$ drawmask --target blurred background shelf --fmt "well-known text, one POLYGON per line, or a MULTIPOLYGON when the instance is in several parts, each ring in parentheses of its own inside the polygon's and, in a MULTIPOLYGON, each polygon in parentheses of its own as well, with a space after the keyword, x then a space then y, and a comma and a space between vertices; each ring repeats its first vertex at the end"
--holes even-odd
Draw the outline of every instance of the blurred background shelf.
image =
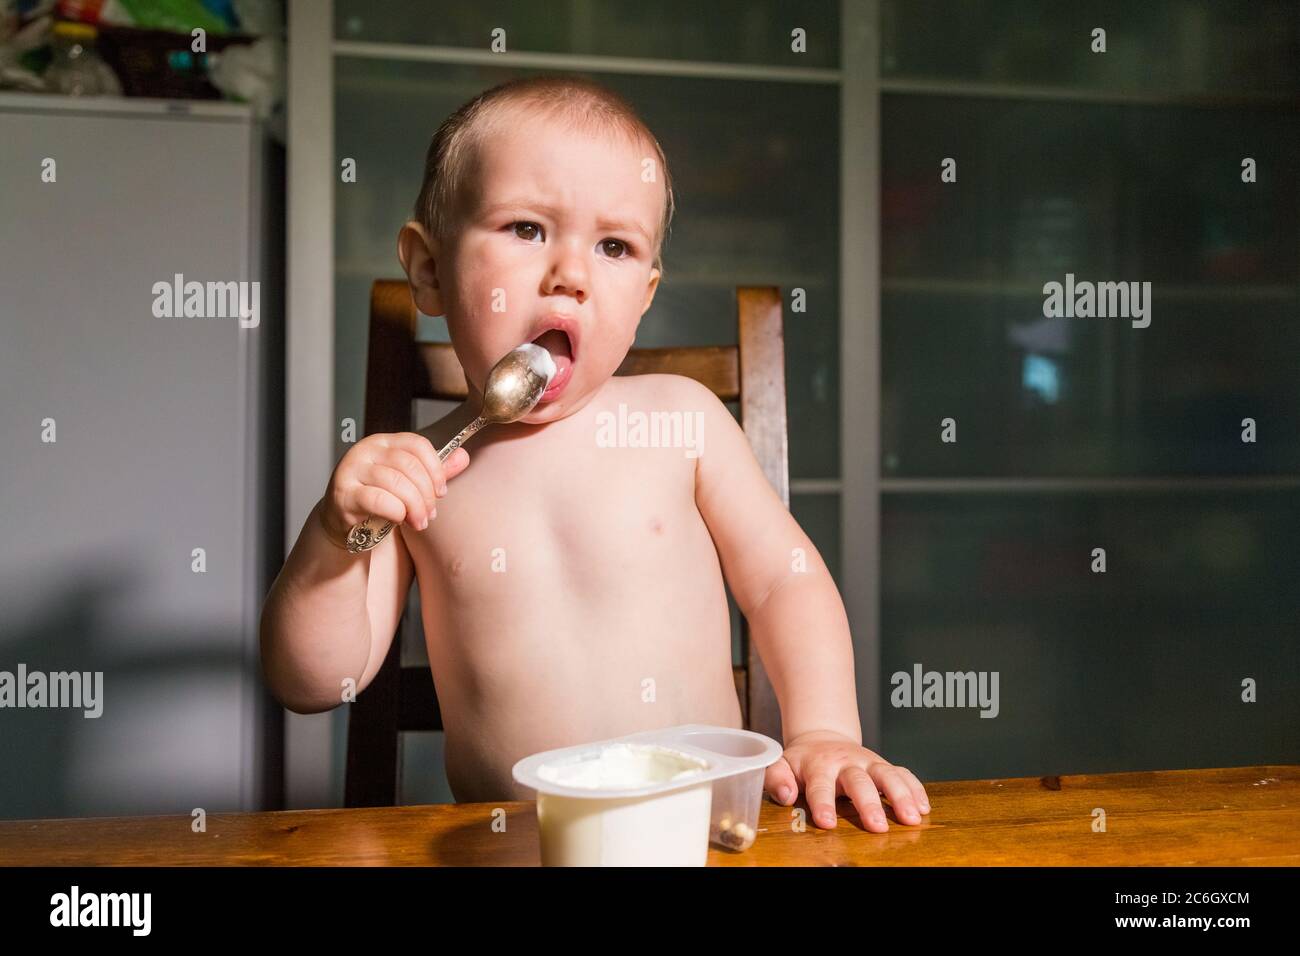
POLYGON ((881 93, 952 98, 1004 99, 1130 106, 1139 105, 1165 107, 1216 109, 1244 107, 1263 107, 1283 109, 1293 109, 1300 105, 1300 95, 1289 92, 1196 93, 1173 90, 1161 91, 1110 89, 1091 90, 1065 86, 1042 86, 1027 84, 999 84, 913 77, 894 77, 880 80, 881 93))
POLYGON ((963 494, 998 493, 1010 491, 1043 494, 1107 494, 1137 492, 1197 491, 1207 493, 1229 490, 1240 492, 1286 488, 1300 488, 1300 475, 1285 474, 1281 475, 1253 475, 1240 477, 1190 476, 1132 478, 1043 478, 1019 477, 982 479, 978 478, 882 478, 879 483, 882 494, 963 494))
MULTIPOLYGON (((450 64, 472 64, 497 68, 658 75, 722 79, 755 79, 767 81, 837 84, 841 78, 838 70, 760 64, 748 65, 729 63, 619 56, 601 56, 510 50, 497 53, 486 49, 465 49, 429 45, 335 41, 331 48, 335 56, 384 60, 400 60, 450 64)), ((392 90, 393 86, 381 80, 367 80, 360 85, 372 91, 392 90)))
MULTIPOLYGON (((1023 280, 969 280, 932 277, 884 277, 881 284, 883 292, 925 295, 988 297, 1043 298, 1042 283, 1023 280)), ((1264 285, 1207 282, 1196 284, 1153 284, 1153 293, 1162 299, 1179 300, 1247 299, 1273 301, 1300 301, 1300 289, 1295 285, 1278 284, 1264 285)), ((1095 281, 1087 274, 1077 274, 1074 281, 1095 281)), ((1063 275, 1048 277, 1048 281, 1064 282, 1063 275)))

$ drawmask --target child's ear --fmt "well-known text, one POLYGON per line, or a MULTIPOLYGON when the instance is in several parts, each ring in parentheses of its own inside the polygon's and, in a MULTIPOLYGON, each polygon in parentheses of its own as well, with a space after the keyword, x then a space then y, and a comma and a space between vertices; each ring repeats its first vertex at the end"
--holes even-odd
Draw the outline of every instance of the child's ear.
POLYGON ((431 240, 420 223, 413 220, 407 222, 400 231, 398 241, 398 255, 411 287, 413 300, 420 311, 429 316, 439 316, 445 313, 438 277, 438 262, 440 255, 440 247, 437 240, 431 240))
POLYGON ((646 292, 646 296, 641 314, 643 316, 645 312, 649 309, 654 297, 661 275, 660 269, 652 268, 650 274, 646 292))

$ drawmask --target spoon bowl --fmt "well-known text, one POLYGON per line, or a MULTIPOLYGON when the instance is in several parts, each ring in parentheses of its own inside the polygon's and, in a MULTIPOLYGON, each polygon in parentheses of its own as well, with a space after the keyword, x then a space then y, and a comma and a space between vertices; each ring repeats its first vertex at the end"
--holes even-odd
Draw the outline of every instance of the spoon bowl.
POLYGON ((502 424, 514 422, 531 412, 554 377, 556 370, 553 358, 544 348, 530 342, 515 348, 498 361, 489 374, 485 384, 482 416, 486 419, 485 424, 502 424))

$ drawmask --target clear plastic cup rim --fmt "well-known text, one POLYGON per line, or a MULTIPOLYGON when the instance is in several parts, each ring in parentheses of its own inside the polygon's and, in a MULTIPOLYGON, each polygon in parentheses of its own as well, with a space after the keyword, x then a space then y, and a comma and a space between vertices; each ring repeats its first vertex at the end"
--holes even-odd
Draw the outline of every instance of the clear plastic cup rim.
POLYGON ((781 757, 784 748, 777 741, 756 732, 720 726, 697 724, 686 724, 540 752, 521 759, 512 768, 512 776, 517 782, 541 795, 597 800, 623 799, 654 796, 697 786, 769 766, 781 757), (649 745, 704 764, 699 772, 679 778, 635 786, 592 788, 566 785, 543 779, 538 771, 545 765, 570 763, 597 757, 605 749, 617 744, 649 745), (746 739, 757 752, 746 756, 732 756, 689 743, 690 737, 714 734, 746 739))

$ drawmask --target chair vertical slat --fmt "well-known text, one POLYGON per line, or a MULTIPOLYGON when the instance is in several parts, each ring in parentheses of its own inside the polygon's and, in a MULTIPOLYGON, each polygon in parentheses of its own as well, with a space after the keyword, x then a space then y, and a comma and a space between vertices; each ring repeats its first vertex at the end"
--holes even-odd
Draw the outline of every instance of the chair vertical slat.
POLYGON ((744 664, 733 665, 733 679, 741 710, 742 725, 749 728, 747 677, 747 670, 744 664))
MULTIPOLYGON (((350 704, 344 801, 345 807, 390 806, 397 804, 400 769, 401 624, 382 667, 365 690, 350 704)), ((417 313, 408 288, 404 283, 376 282, 372 289, 366 383, 365 435, 410 430, 417 313)))
POLYGON ((395 282, 376 282, 372 288, 366 383, 365 434, 409 430, 411 423, 411 404, 415 389, 415 345, 417 313, 407 284, 395 282))

